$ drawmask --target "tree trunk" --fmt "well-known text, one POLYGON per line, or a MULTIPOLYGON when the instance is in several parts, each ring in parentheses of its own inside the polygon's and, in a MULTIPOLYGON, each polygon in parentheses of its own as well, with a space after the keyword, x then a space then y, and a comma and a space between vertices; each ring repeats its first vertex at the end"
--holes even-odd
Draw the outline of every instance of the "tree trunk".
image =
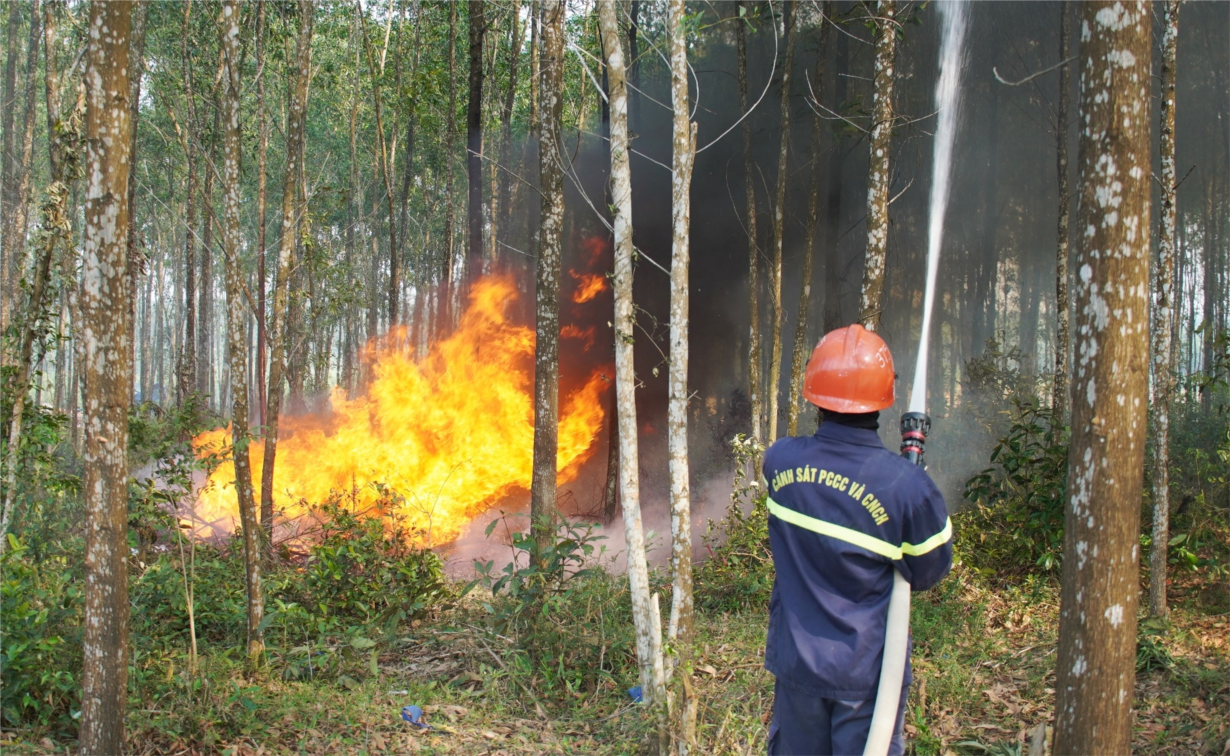
POLYGON ((628 118, 628 102, 623 53, 616 15, 616 0, 599 0, 597 6, 609 74, 611 110, 611 190, 613 207, 616 389, 620 452, 620 489, 628 557, 628 573, 641 685, 645 702, 651 705, 665 700, 665 677, 662 659, 660 618, 652 611, 656 595, 651 597, 650 592, 639 496, 639 463, 633 355, 634 339, 632 212, 628 118))
POLYGON ((126 273, 125 232, 128 224, 129 132, 129 38, 133 6, 128 3, 96 2, 90 4, 85 81, 87 86, 86 159, 88 181, 80 292, 84 350, 85 434, 82 487, 86 513, 86 566, 81 719, 79 741, 81 754, 105 756, 123 753, 127 689, 128 604, 127 479, 128 410, 131 398, 130 325, 127 320, 130 291, 126 273))
POLYGON ((501 113, 501 164, 504 170, 501 171, 499 196, 497 201, 500 213, 499 226, 505 229, 505 236, 508 237, 509 220, 512 216, 513 188, 512 176, 507 172, 512 170, 512 146, 511 123, 515 99, 521 47, 524 39, 524 30, 516 8, 511 17, 512 28, 512 40, 508 61, 509 80, 501 113))
MULTIPOLYGON (((820 168, 821 149, 825 123, 818 113, 813 117, 811 183, 809 195, 802 264, 800 274, 800 292, 792 355, 790 388, 788 393, 787 416, 788 435, 793 436, 798 433, 798 420, 806 354, 808 345, 807 328, 810 305, 815 236, 819 220, 820 168)), ((828 49, 829 19, 833 12, 832 1, 825 3, 821 22, 820 35, 815 74, 815 97, 822 97, 825 69, 825 57, 828 49)))
POLYGON ((874 82, 873 119, 871 135, 867 212, 867 242, 862 283, 859 321, 869 330, 878 330, 882 311, 883 290, 888 226, 889 163, 893 115, 892 100, 894 77, 894 58, 897 24, 895 17, 896 0, 879 0, 875 22, 876 30, 876 52, 874 82))
POLYGON ((1163 33, 1161 49, 1160 158, 1161 215, 1155 285, 1156 297, 1152 315, 1152 355, 1154 386, 1153 399, 1149 404, 1153 431, 1152 490, 1153 520, 1150 562, 1150 616, 1165 618, 1169 615, 1167 600, 1167 549, 1169 537, 1169 438, 1170 406, 1174 385, 1174 378, 1171 367, 1175 254, 1176 221, 1175 70, 1180 0, 1167 0, 1163 5, 1163 33))
POLYGON ((34 343, 39 329, 48 314, 43 312, 43 300, 49 280, 51 263, 59 234, 48 222, 52 220, 67 224, 67 188, 57 180, 50 188, 44 227, 43 247, 36 265, 26 309, 16 367, 16 375, 12 378, 13 396, 7 452, 4 462, 5 474, 5 491, 2 510, 0 514, 0 556, 4 555, 7 545, 5 538, 16 503, 17 485, 16 475, 20 460, 20 443, 23 424, 24 408, 29 390, 30 369, 34 343))
MULTIPOLYGON (((139 125, 141 85, 148 4, 145 0, 135 0, 131 23, 130 40, 129 72, 130 142, 129 166, 130 174, 128 189, 129 223, 126 231, 127 241, 127 262, 131 297, 129 301, 129 321, 133 328, 131 336, 136 336, 136 306, 139 289, 139 278, 145 267, 145 258, 140 249, 141 245, 135 215, 136 203, 137 163, 137 134, 139 125)), ((133 378, 137 378, 135 353, 136 339, 130 338, 129 345, 134 351, 130 356, 130 362, 134 365, 133 378)))
POLYGON ((468 203, 467 270, 483 259, 483 168, 482 164, 483 148, 482 118, 483 60, 483 45, 486 28, 485 7, 483 0, 471 0, 467 5, 469 16, 469 92, 467 112, 467 151, 468 203))
MULTIPOLYGON (((736 24, 738 59, 738 85, 741 111, 743 115, 743 142, 746 219, 748 242, 749 349, 748 354, 748 393, 751 410, 751 435, 759 443, 764 444, 762 423, 763 417, 762 397, 763 383, 761 368, 762 359, 760 342, 759 263, 760 252, 758 246, 757 217, 751 136, 752 130, 747 94, 747 56, 745 22, 740 19, 736 24)), ((740 13, 746 6, 739 0, 736 13, 740 13)))
POLYGON ((1081 131, 1080 152, 1081 195, 1079 227, 1092 230, 1081 236, 1076 307, 1077 360, 1071 393, 1073 433, 1070 447, 1058 651, 1055 754, 1125 754, 1131 750, 1132 720, 1131 709, 1135 677, 1140 502, 1143 480, 1148 372, 1148 285, 1150 173, 1149 116, 1151 33, 1149 6, 1091 1, 1082 5, 1081 131))
POLYGON ((782 355, 781 330, 783 316, 781 289, 786 186, 788 175, 788 157, 791 131, 790 100, 791 77, 794 52, 794 17, 796 9, 792 0, 782 0, 783 24, 786 44, 781 83, 781 113, 779 158, 773 221, 774 245, 769 263, 769 288, 771 315, 769 376, 767 384, 768 414, 767 444, 777 439, 779 399, 780 395, 779 387, 782 355))
POLYGON ((213 173, 209 168, 207 159, 201 199, 202 208, 201 219, 202 229, 198 287, 197 357, 198 385, 197 389, 204 397, 207 407, 217 407, 213 393, 212 326, 212 237, 213 219, 212 207, 213 173))
POLYGON ((16 111, 16 87, 21 19, 22 3, 14 2, 9 5, 7 36, 7 53, 4 74, 3 100, 0 104, 0 126, 3 130, 3 141, 0 147, 0 265, 3 269, 3 291, 0 299, 3 303, 0 321, 0 327, 7 326, 11 310, 15 307, 18 272, 16 251, 8 246, 11 242, 8 231, 8 222, 14 200, 15 186, 13 144, 14 119, 16 111))
MULTIPOLYGON (((255 47, 257 83, 258 158, 257 237, 257 264, 256 363, 255 376, 258 425, 263 427, 266 423, 267 401, 265 370, 267 348, 266 329, 266 296, 267 230, 266 216, 267 206, 267 156, 269 137, 269 120, 265 105, 264 46, 266 29, 265 14, 266 3, 259 3, 255 47)), ((273 509, 262 502, 260 516, 266 539, 272 535, 273 509)))
POLYGON ((445 177, 446 189, 446 202, 444 228, 444 254, 441 290, 438 295, 438 305, 436 337, 440 337, 450 329, 452 316, 451 309, 454 262, 454 243, 456 234, 455 179, 452 161, 456 145, 456 101, 457 97, 456 66, 457 3, 449 3, 448 67, 449 85, 449 106, 446 121, 445 177))
POLYGON ((385 190, 388 216, 389 253, 390 267, 388 294, 389 325, 390 329, 399 323, 400 264, 397 245, 395 199, 389 162, 389 152, 386 146, 383 124, 383 111, 379 79, 383 72, 383 57, 379 69, 375 64, 366 19, 363 14, 361 2, 356 0, 356 9, 363 34, 364 47, 369 70, 371 76, 376 122, 378 157, 385 190))
MULTIPOLYGON (((823 331, 827 332, 849 324, 842 305, 849 290, 847 274, 849 266, 843 264, 840 254, 840 233, 845 161, 856 146, 843 137, 841 131, 836 131, 833 136, 833 157, 828 168, 828 182, 826 202, 825 279, 825 302, 823 331)), ((849 35, 842 33, 835 37, 834 64, 834 84, 833 101, 840 104, 848 100, 849 66, 849 35)))
POLYGON ((638 90, 641 83, 640 73, 639 34, 640 27, 639 22, 640 0, 630 0, 628 8, 628 26, 627 30, 628 50, 626 69, 626 76, 628 88, 628 108, 629 130, 634 133, 634 128, 640 115, 640 94, 638 90))
POLYGON ((184 266, 185 273, 184 294, 184 329, 178 379, 178 400, 181 405, 189 394, 199 389, 196 324, 196 272, 195 245, 196 237, 195 198, 197 193, 194 151, 187 133, 195 123, 190 59, 189 52, 191 0, 185 0, 182 31, 181 50, 187 119, 181 140, 185 153, 187 180, 185 189, 186 199, 186 224, 184 266))
POLYGON ((686 756, 696 745, 696 724, 698 701, 692 686, 694 627, 690 486, 688 444, 688 361, 690 188, 695 154, 696 125, 689 120, 690 106, 684 0, 669 0, 668 5, 668 30, 673 116, 672 161, 672 249, 670 283, 668 402, 668 463, 671 509, 671 531, 672 601, 667 633, 675 655, 673 667, 679 686, 671 714, 671 739, 677 756, 686 756))
POLYGON ((237 500, 243 531, 243 543, 246 579, 248 660, 250 668, 258 665, 264 650, 262 621, 264 614, 264 598, 261 575, 261 526, 253 494, 248 448, 248 354, 245 333, 244 281, 239 258, 241 249, 240 228, 240 172, 241 150, 240 106, 242 61, 240 55, 240 6, 238 0, 224 0, 219 28, 219 37, 224 62, 221 99, 223 114, 223 220, 221 230, 226 282, 229 364, 232 415, 231 420, 232 450, 237 500))
POLYGON ((563 177, 561 161, 565 3, 561 0, 543 0, 540 6, 542 37, 540 68, 542 104, 539 123, 539 156, 542 198, 536 284, 535 410, 531 511, 532 528, 540 550, 544 551, 553 540, 556 516, 559 371, 558 355, 559 321, 559 282, 564 211, 563 177))
MULTIPOLYGON (((1059 82, 1057 137, 1057 169, 1059 206, 1056 263, 1056 331, 1054 376, 1052 398, 1052 421, 1056 426, 1065 424, 1067 414, 1068 378, 1068 358, 1070 331, 1068 294, 1069 220, 1071 201, 1069 186, 1068 149, 1069 130, 1070 64, 1060 66, 1059 82)), ((1061 17, 1060 36, 1060 61, 1067 61, 1070 55, 1071 4, 1066 1, 1059 4, 1061 17)))
POLYGON ((31 194, 31 183, 34 129, 36 120, 37 66, 39 47, 41 12, 40 2, 36 0, 31 6, 31 11, 26 64, 26 81, 22 125, 22 140, 13 170, 15 174, 12 201, 12 207, 7 208, 9 215, 5 231, 9 239, 2 248, 9 257, 8 262, 14 269, 10 282, 13 287, 14 300, 9 303, 10 307, 16 307, 17 286, 25 272, 27 223, 31 194))
POLYGON ((290 280, 297 234, 297 187, 311 64, 311 49, 315 4, 309 0, 299 0, 299 29, 295 55, 296 77, 287 120, 287 160, 283 186, 280 239, 270 327, 272 350, 269 368, 268 399, 261 482, 261 518, 272 523, 275 500, 273 487, 278 435, 278 425, 283 393, 282 381, 285 374, 288 336, 287 317, 290 280))

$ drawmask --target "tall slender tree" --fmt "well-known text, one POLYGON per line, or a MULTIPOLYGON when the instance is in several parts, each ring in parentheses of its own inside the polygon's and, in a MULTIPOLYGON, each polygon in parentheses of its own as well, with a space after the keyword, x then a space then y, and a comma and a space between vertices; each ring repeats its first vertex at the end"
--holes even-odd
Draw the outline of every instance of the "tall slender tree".
POLYGON ((89 6, 85 80, 87 103, 85 138, 88 185, 86 196, 80 299, 84 353, 85 432, 82 487, 86 512, 85 591, 80 752, 89 756, 112 756, 123 751, 127 685, 128 608, 127 467, 128 411, 131 398, 130 328, 127 302, 132 295, 126 274, 126 231, 128 223, 129 137, 129 50, 132 4, 96 1, 89 6))
POLYGON ((299 27, 295 53, 295 82, 287 119, 287 157, 283 188, 281 216, 281 230, 270 327, 273 345, 269 368, 268 401, 264 443, 261 486, 261 520, 272 523, 275 501, 273 485, 276 460, 278 425, 281 410, 288 346, 287 307, 297 232, 297 190, 311 63, 311 44, 313 32, 315 3, 310 0, 299 0, 299 27))
MULTIPOLYGON (((819 170, 825 121, 817 111, 813 118, 811 184, 808 199, 803 257, 800 273, 800 290, 796 324, 792 353, 790 387, 787 402, 787 434, 793 436, 798 432, 798 421, 806 350, 815 239, 819 222, 820 170, 819 170)), ((819 42, 815 72, 815 97, 822 97, 826 57, 828 49, 829 19, 833 13, 832 0, 824 4, 820 21, 819 42)))
POLYGON ((781 333, 784 316, 781 291, 785 220, 785 208, 791 124, 790 101, 791 79, 795 40, 794 26, 795 0, 782 0, 783 28, 786 42, 781 81, 781 123, 777 178, 773 210, 773 246, 769 264, 769 279, 768 283, 771 314, 769 375, 766 389, 768 402, 767 413, 768 431, 766 443, 771 443, 777 438, 782 352, 781 333))
MULTIPOLYGON (((4 554, 8 543, 5 537, 14 511, 17 493, 17 470, 20 458, 20 444, 24 419, 24 410, 28 395, 34 345, 41 326, 51 314, 44 312, 44 297, 48 287, 53 256, 67 218, 67 188, 60 181, 56 165, 52 164, 52 180, 44 210, 42 239, 25 303, 15 363, 15 375, 10 379, 13 392, 9 422, 7 455, 4 460, 4 494, 0 514, 0 555, 4 554)), ((5 248, 14 252, 24 248, 26 206, 28 199, 31 152, 29 142, 32 138, 35 89, 33 85, 37 78, 37 56, 42 11, 37 0, 32 10, 27 67, 25 144, 20 167, 21 172, 13 223, 13 236, 5 248)), ((25 266, 23 262, 17 262, 14 275, 19 279, 25 266)), ((16 311, 17 302, 10 306, 16 311)))
MULTIPOLYGON (((1059 201, 1056 258, 1056 331, 1054 376, 1052 398, 1052 416, 1054 424, 1063 425, 1067 414, 1069 333, 1070 329, 1068 293, 1070 232, 1069 225, 1071 198, 1069 187, 1069 165, 1068 144, 1069 136, 1070 64, 1060 65, 1057 128, 1056 132, 1058 193, 1059 201)), ((1068 61, 1070 56, 1071 6, 1066 0, 1058 4, 1061 18, 1060 31, 1060 61, 1068 61)))
POLYGON ((33 141, 37 109, 38 56, 40 45, 42 12, 39 0, 29 4, 30 19, 26 52, 25 77, 20 145, 14 144, 15 155, 11 167, 13 173, 11 205, 7 207, 8 215, 4 232, 9 239, 2 246, 9 258, 6 262, 13 267, 12 285, 16 286, 26 271, 26 254, 27 222, 31 200, 31 182, 33 171, 33 141))
MULTIPOLYGON (((258 148, 256 244, 257 264, 256 286, 257 290, 255 378, 258 425, 262 426, 266 423, 267 399, 265 368, 267 349, 266 318, 267 304, 266 300, 267 234, 267 158, 269 138, 269 120, 265 100, 265 71, 266 3, 259 3, 255 39, 258 148)), ((267 511, 262 503, 261 512, 261 522, 268 538, 272 531, 272 510, 267 511)))
POLYGON ((542 553, 553 539, 556 515, 559 388, 559 286, 564 208, 561 126, 563 101, 564 31, 566 8, 564 0, 543 0, 539 8, 542 39, 540 51, 540 87, 541 103, 538 132, 541 199, 540 230, 536 274, 535 411, 531 511, 532 528, 542 553))
POLYGON ((14 141, 14 121, 17 110, 16 95, 22 4, 16 2, 9 4, 8 13, 6 59, 4 71, 4 85, 0 107, 0 129, 3 133, 0 145, 0 250, 3 284, 0 300, 2 304, 0 326, 7 325, 11 306, 15 296, 15 285, 18 274, 15 250, 9 249, 8 221, 15 198, 14 141))
POLYGON ((483 68, 483 47, 487 21, 485 0, 471 0, 467 5, 469 17, 469 87, 467 111, 468 234, 467 239, 467 269, 482 260, 484 247, 483 230, 483 131, 482 106, 484 73, 483 68))
POLYGON ((381 56, 379 68, 375 63, 366 17, 363 13, 361 0, 356 0, 355 8, 363 34, 364 49, 371 79, 376 122, 378 162, 383 180, 387 207, 387 231, 389 239, 389 261, 388 308, 390 329, 399 323, 399 307, 401 280, 400 263, 398 252, 396 226, 395 195, 393 191, 391 160, 385 138, 380 80, 384 72, 385 57, 381 56))
POLYGON ((196 324, 196 281, 197 267, 195 251, 196 234, 195 203, 197 192, 196 167, 194 147, 189 137, 189 131, 195 122, 189 47, 192 0, 185 0, 181 33, 181 56, 187 123, 178 130, 185 157, 187 179, 185 189, 185 242, 184 259, 185 281, 183 290, 184 298, 184 327, 178 375, 178 399, 181 404, 191 392, 199 391, 196 324))
POLYGON ((250 666, 258 663, 264 651, 263 636, 264 597, 261 572, 262 558, 260 521, 253 495, 251 470, 248 451, 249 441, 248 350, 245 334, 244 274, 241 267, 240 186, 241 139, 240 110, 241 91, 240 8, 238 0, 223 0, 219 34, 223 60, 221 102, 223 110, 223 161, 222 165, 223 213, 221 231, 224 256, 231 405, 231 447, 235 477, 235 488, 242 527, 247 599, 247 651, 250 666))
MULTIPOLYGON (((148 11, 147 0, 135 0, 132 17, 129 62, 131 68, 129 72, 130 142, 130 175, 128 187, 129 223, 126 230, 127 244, 127 266, 132 296, 129 302, 129 319, 134 329, 129 343, 130 349, 134 349, 131 361, 136 365, 135 353, 137 312, 136 307, 137 294, 139 290, 139 278, 146 265, 145 257, 141 251, 141 242, 135 210, 136 206, 137 165, 138 147, 137 135, 140 117, 141 83, 143 76, 143 61, 148 11)), ((136 372, 134 367, 134 394, 136 372)))
POLYGON ((867 242, 862 283, 859 321, 869 330, 878 330, 881 317, 888 228, 889 161, 893 120, 892 98, 895 74, 894 61, 897 30, 896 11, 896 0, 880 0, 875 13, 876 49, 874 76, 873 118, 871 127, 867 212, 867 242))
POLYGON ((690 121, 689 79, 684 0, 669 0, 667 13, 673 118, 672 158, 672 250, 670 284, 668 400, 668 466, 671 506, 671 532, 672 602, 667 634, 674 650, 673 676, 678 682, 678 694, 673 703, 671 737, 677 756, 687 756, 696 745, 696 722, 698 702, 692 683, 694 628, 690 482, 688 446, 689 272, 690 192, 695 154, 696 124, 690 121))
POLYGON ((1080 177, 1080 236, 1075 308, 1076 361, 1071 392, 1072 438, 1069 451, 1058 650, 1055 749, 1056 754, 1122 754, 1131 751, 1132 722, 1131 709, 1135 678, 1140 503, 1143 483, 1149 350, 1148 299, 1150 140, 1149 92, 1151 47, 1149 5, 1090 1, 1082 5, 1080 177))
POLYGON ((764 443, 762 393, 763 389, 759 290, 760 254, 758 240, 754 164, 751 139, 752 129, 747 92, 747 52, 745 11, 747 7, 742 0, 736 0, 737 15, 736 32, 738 56, 738 88, 743 121, 742 132, 743 142, 746 225, 748 240, 748 286, 749 308, 748 391, 751 413, 751 435, 758 443, 764 443))
POLYGON ((639 458, 634 369, 633 241, 632 208, 626 71, 616 12, 618 0, 600 0, 597 4, 604 51, 609 73, 611 116, 610 148, 614 246, 615 350, 616 389, 620 452, 620 489, 628 557, 628 573, 641 686, 647 703, 665 702, 665 677, 662 657, 660 616, 654 612, 656 595, 651 597, 639 496, 639 458))
POLYGON ((1173 287, 1176 251, 1175 78, 1180 0, 1167 0, 1163 4, 1163 33, 1161 49, 1160 160, 1161 210, 1158 251, 1155 273, 1152 330, 1153 399, 1149 404, 1153 434, 1153 455, 1151 472, 1153 517, 1150 563, 1150 615, 1165 618, 1170 614, 1167 602, 1167 552, 1169 529, 1170 404, 1175 382, 1172 370, 1173 287))

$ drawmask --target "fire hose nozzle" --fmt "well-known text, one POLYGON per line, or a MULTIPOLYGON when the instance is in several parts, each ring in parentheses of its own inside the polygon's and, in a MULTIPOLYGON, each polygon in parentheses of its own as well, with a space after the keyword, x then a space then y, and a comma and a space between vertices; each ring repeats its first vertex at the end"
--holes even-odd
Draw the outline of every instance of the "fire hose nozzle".
POLYGON ((919 466, 923 465, 924 450, 927 434, 930 430, 931 422, 929 415, 919 412, 906 412, 901 416, 900 425, 902 436, 901 447, 901 454, 910 461, 919 466))

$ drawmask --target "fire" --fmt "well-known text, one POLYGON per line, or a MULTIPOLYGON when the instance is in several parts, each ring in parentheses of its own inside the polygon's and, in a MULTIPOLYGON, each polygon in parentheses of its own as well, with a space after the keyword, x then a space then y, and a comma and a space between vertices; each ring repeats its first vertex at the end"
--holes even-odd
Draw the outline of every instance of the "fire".
MULTIPOLYGON (((517 296, 514 285, 505 278, 487 278, 475 284, 458 330, 418 361, 405 347, 372 347, 372 380, 366 395, 351 397, 338 387, 331 394, 332 412, 327 416, 286 417, 282 420, 274 482, 276 505, 284 516, 294 518, 334 496, 359 509, 396 507, 420 545, 432 546, 456 540, 473 517, 514 489, 529 489, 532 469, 534 332, 506 321, 503 308, 517 296)), ((561 400, 557 461, 561 484, 573 480, 589 456, 604 415, 601 393, 607 384, 597 370, 580 388, 561 400)), ((198 495, 196 515, 203 522, 238 522, 233 464, 223 461, 198 495)), ((229 430, 217 428, 193 439, 198 456, 216 452, 230 442, 229 430)), ((249 445, 257 498, 263 458, 263 444, 249 445)))
POLYGON ((596 330, 593 325, 583 329, 573 324, 567 324, 561 328, 561 337, 567 339, 575 339, 582 343, 583 349, 587 350, 593 346, 595 340, 596 330))
POLYGON ((578 273, 570 269, 569 274, 579 282, 572 296, 573 303, 584 303, 593 299, 607 289, 607 284, 604 276, 600 274, 578 273))

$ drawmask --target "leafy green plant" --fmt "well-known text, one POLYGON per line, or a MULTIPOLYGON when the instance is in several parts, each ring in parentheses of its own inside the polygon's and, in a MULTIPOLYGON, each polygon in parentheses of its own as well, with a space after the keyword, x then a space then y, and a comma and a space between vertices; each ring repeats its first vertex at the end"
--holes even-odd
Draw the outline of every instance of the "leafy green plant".
POLYGON ((396 515, 377 517, 355 512, 343 505, 340 499, 325 504, 316 514, 323 524, 318 540, 309 548, 298 602, 320 617, 333 618, 341 622, 383 626, 391 633, 397 624, 444 602, 450 595, 439 556, 430 550, 411 546, 412 535, 396 515))
POLYGON ((1170 669, 1174 663, 1174 659, 1165 642, 1165 636, 1169 629, 1169 624, 1165 620, 1149 619, 1140 623, 1138 630, 1136 668, 1138 672, 1144 672, 1160 669, 1170 669))
POLYGON ((27 548, 16 536, 8 534, 8 548, 0 561, 0 670, 0 715, 9 726, 33 725, 68 730, 73 728, 72 713, 79 700, 79 683, 74 671, 80 669, 80 639, 82 608, 82 592, 74 571, 59 559, 37 564, 32 560, 27 548))
MULTIPOLYGON (((513 559, 498 572, 494 572, 494 561, 475 561, 477 577, 465 590, 481 585, 491 589, 492 601, 483 603, 493 632, 515 636, 519 649, 512 659, 512 672, 540 680, 548 690, 562 690, 574 695, 594 688, 603 680, 614 679, 630 662, 634 643, 631 625, 631 603, 625 580, 596 566, 605 553, 591 524, 561 523, 556 537, 541 548, 532 534, 508 529, 513 559)), ((492 521, 486 530, 488 536, 502 524, 508 528, 508 515, 492 521)))
MULTIPOLYGON (((600 569, 585 566, 596 553, 595 542, 606 537, 594 535, 592 524, 577 525, 566 521, 561 527, 562 535, 541 547, 531 533, 510 530, 510 536, 513 558, 498 574, 493 574, 494 561, 475 561, 478 578, 470 584, 471 588, 480 583, 489 588, 495 597, 502 592, 511 600, 493 608, 493 623, 498 633, 523 634, 535 626, 538 618, 550 611, 557 598, 566 598, 581 581, 598 573, 600 569)), ((485 533, 488 538, 501 523, 507 526, 508 516, 504 515, 488 524, 485 533)))
POLYGON ((973 506, 956 515, 957 547, 966 564, 985 574, 1016 575, 1036 568, 1057 573, 1063 541, 1063 502, 1067 480, 1067 429, 1056 425, 1050 408, 1031 401, 1016 400, 1011 426, 995 446, 990 457, 992 465, 967 481, 964 496, 973 506))
POLYGON ((704 538, 710 557, 697 568, 695 601, 702 609, 710 611, 738 611, 750 609, 763 609, 767 604, 773 587, 774 571, 768 537, 767 493, 760 484, 759 463, 765 448, 753 439, 739 434, 732 440, 732 448, 736 461, 731 500, 724 518, 718 523, 709 522, 704 538))

